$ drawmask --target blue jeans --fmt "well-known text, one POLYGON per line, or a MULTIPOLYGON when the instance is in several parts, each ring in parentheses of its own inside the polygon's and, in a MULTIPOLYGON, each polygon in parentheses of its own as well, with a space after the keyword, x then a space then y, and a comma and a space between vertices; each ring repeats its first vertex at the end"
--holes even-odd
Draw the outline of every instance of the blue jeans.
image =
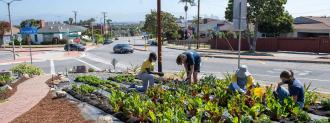
MULTIPOLYGON (((276 91, 278 97, 281 103, 283 103, 283 102, 285 98, 289 98, 290 94, 288 90, 283 87, 278 87, 276 91)), ((296 102, 302 110, 303 106, 304 108, 304 102, 296 102)))
POLYGON ((143 81, 143 85, 141 86, 136 86, 136 90, 140 91, 141 92, 145 92, 149 87, 154 85, 154 76, 152 74, 144 73, 140 73, 138 76, 138 78, 142 80, 143 81))

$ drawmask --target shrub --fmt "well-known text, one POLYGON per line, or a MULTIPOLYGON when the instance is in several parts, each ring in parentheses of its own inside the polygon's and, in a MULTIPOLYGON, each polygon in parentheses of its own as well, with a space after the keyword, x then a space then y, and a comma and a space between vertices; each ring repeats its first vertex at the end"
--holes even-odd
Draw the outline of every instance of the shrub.
POLYGON ((67 44, 68 40, 64 39, 60 39, 62 40, 59 40, 58 44, 67 44))
POLYGON ((323 107, 323 109, 328 110, 330 110, 330 99, 323 99, 322 101, 321 99, 321 104, 323 107))
POLYGON ((11 81, 11 76, 9 75, 7 75, 3 74, 5 75, 0 75, 0 86, 2 86, 6 84, 7 82, 11 81))
POLYGON ((43 45, 52 45, 54 43, 51 41, 44 41, 39 44, 43 45))
POLYGON ((20 76, 24 74, 28 74, 30 76, 37 75, 41 75, 43 72, 44 71, 40 68, 36 66, 30 64, 24 63, 23 64, 19 64, 11 68, 10 71, 12 71, 14 73, 19 75, 20 76))
POLYGON ((91 68, 90 69, 89 67, 88 72, 95 72, 95 69, 91 68))

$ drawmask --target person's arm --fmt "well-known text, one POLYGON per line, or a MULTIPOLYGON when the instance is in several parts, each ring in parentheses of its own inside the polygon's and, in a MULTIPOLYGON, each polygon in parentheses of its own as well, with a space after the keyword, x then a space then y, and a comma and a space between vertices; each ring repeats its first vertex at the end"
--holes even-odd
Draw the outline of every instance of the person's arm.
POLYGON ((232 75, 231 80, 232 80, 232 84, 235 90, 236 90, 241 93, 245 93, 245 91, 238 86, 237 82, 238 80, 237 81, 237 77, 234 73, 234 75, 232 75))
POLYGON ((165 73, 152 71, 151 72, 150 68, 147 68, 146 70, 148 74, 155 74, 161 76, 165 75, 163 74, 165 73))
POLYGON ((241 93, 245 93, 245 91, 238 86, 237 82, 232 82, 234 89, 241 93))
POLYGON ((190 71, 188 71, 187 75, 189 82, 192 82, 192 78, 191 77, 194 72, 194 65, 190 65, 189 68, 190 66, 190 71), (188 78, 188 76, 189 76, 189 77, 188 78))

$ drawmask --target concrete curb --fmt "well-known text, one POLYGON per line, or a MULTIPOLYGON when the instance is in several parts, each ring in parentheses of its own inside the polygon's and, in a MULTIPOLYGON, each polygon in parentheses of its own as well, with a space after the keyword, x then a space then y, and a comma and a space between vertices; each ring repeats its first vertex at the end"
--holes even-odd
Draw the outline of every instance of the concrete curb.
MULTIPOLYGON (((260 58, 247 58, 241 57, 241 59, 250 60, 254 60, 271 61, 284 62, 288 62, 305 63, 311 63, 326 64, 330 64, 330 61, 318 61, 302 60, 297 60, 291 59, 293 60, 287 59, 276 59, 260 58)), ((209 57, 216 58, 233 59, 238 59, 237 57, 225 56, 211 55, 207 54, 203 55, 202 53, 202 57, 209 57)), ((199 51, 197 52, 218 53, 228 54, 237 55, 237 53, 233 53, 219 52, 214 52, 210 51, 212 52, 204 51, 199 51)), ((180 50, 184 50, 186 49, 178 48, 171 47, 167 47, 165 48, 172 49, 180 50)))
MULTIPOLYGON (((296 60, 280 59, 275 59, 259 58, 242 58, 241 56, 241 59, 248 60, 254 60, 269 61, 284 62, 288 62, 303 63, 311 63, 326 64, 330 64, 330 61, 316 61, 300 60, 296 60)), ((203 55, 202 57, 218 58, 233 59, 238 59, 237 57, 223 56, 207 55, 203 55)))
POLYGON ((134 50, 141 51, 148 51, 148 50, 136 48, 134 48, 134 50))
MULTIPOLYGON (((31 52, 39 52, 50 51, 63 51, 61 50, 33 50, 35 51, 32 50, 31 52)), ((14 51, 17 52, 30 52, 29 50, 24 50, 22 51, 14 51)), ((12 50, 0 50, 1 51, 8 51, 12 52, 12 50)))

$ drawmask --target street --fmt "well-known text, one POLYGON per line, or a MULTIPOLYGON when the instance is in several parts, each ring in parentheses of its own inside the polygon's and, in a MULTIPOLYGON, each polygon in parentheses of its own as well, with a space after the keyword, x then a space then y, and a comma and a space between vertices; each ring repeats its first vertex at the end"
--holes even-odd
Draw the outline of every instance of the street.
MULTIPOLYGON (((143 51, 135 50, 133 54, 114 54, 112 50, 114 45, 120 43, 128 43, 128 40, 131 40, 131 43, 143 45, 144 41, 130 38, 121 38, 120 40, 108 45, 86 51, 84 55, 78 58, 56 59, 49 59, 44 61, 34 62, 34 64, 42 68, 45 73, 51 73, 64 72, 70 69, 74 66, 82 65, 86 65, 93 68, 97 70, 101 70, 108 69, 111 65, 112 59, 117 59, 119 63, 117 64, 118 68, 125 68, 130 67, 133 65, 138 65, 142 64, 143 60, 147 58, 149 51, 143 51)), ((241 63, 247 65, 248 65, 250 71, 254 76, 256 80, 262 84, 275 84, 275 82, 280 80, 279 75, 282 70, 289 69, 293 69, 295 73, 295 77, 305 83, 312 82, 312 89, 315 88, 319 91, 330 93, 330 75, 329 77, 330 69, 325 69, 330 67, 328 64, 299 63, 285 62, 257 61, 251 60, 242 60, 241 63)), ((202 61, 201 74, 212 74, 216 75, 220 77, 228 72, 230 73, 235 71, 237 67, 237 60, 233 59, 211 58, 204 58, 203 56, 202 61)), ((175 59, 177 55, 184 51, 171 49, 163 48, 163 67, 164 72, 175 72, 179 71, 183 69, 183 67, 176 65, 175 59)), ((8 70, 16 64, 0 64, 0 70, 8 70)), ((3 59, 10 59, 11 55, 7 52, 1 52, 0 56, 2 60, 3 59)), ((157 47, 151 46, 147 48, 156 53, 157 47)), ((144 46, 134 46, 139 49, 144 49, 144 46)))

